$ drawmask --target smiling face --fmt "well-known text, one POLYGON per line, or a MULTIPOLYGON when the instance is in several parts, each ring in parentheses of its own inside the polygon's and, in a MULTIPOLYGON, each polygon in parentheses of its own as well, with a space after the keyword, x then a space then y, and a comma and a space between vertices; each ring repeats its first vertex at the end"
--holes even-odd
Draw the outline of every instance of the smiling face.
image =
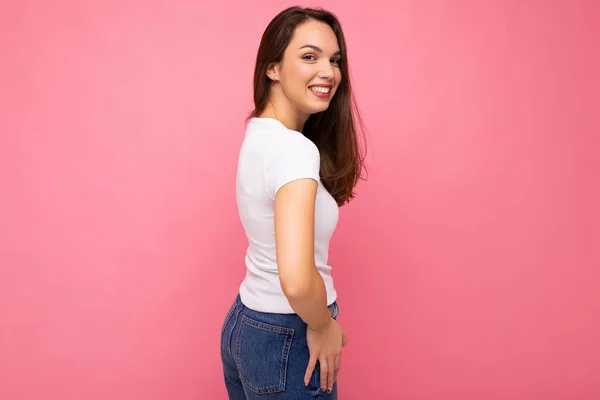
POLYGON ((273 96, 276 103, 286 102, 286 108, 307 118, 311 114, 325 111, 328 107, 340 84, 342 77, 340 66, 342 61, 337 37, 331 27, 327 24, 319 21, 310 20, 297 27, 280 64, 274 65, 266 73, 273 82, 271 86, 274 91, 273 96))

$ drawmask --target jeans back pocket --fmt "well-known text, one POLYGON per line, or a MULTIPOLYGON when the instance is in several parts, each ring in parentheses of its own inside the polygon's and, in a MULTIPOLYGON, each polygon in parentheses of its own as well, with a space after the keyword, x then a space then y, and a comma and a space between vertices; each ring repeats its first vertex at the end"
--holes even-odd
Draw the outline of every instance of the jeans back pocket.
POLYGON ((241 380, 249 389, 258 394, 270 394, 284 391, 289 354, 294 333, 293 329, 256 321, 243 315, 236 348, 238 368, 241 380))

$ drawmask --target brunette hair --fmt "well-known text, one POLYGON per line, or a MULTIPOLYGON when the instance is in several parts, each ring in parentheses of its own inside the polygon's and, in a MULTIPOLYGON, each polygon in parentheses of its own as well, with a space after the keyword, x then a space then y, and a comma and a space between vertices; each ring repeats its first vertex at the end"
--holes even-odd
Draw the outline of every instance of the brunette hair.
POLYGON ((354 189, 365 168, 364 161, 364 153, 361 154, 358 136, 359 132, 364 135, 363 127, 358 108, 354 100, 349 75, 348 60, 345 40, 340 23, 334 14, 320 8, 305 8, 294 6, 281 11, 269 24, 263 34, 257 54, 254 75, 254 108, 248 119, 259 116, 268 104, 271 80, 266 75, 267 68, 273 63, 280 63, 297 27, 311 19, 328 24, 333 30, 337 38, 341 53, 341 61, 340 65, 342 78, 338 88, 327 110, 311 115, 305 124, 302 133, 318 147, 321 156, 320 175, 324 186, 340 206, 350 201, 355 195, 354 189))

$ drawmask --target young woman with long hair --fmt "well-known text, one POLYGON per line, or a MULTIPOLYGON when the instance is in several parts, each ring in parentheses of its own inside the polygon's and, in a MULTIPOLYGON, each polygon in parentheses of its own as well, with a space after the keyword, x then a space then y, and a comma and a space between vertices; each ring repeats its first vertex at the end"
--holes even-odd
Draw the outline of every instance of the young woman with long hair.
POLYGON ((290 7, 277 15, 267 26, 259 46, 254 73, 254 109, 249 117, 238 161, 236 192, 239 216, 249 242, 245 258, 246 274, 235 300, 225 318, 221 333, 221 353, 225 382, 230 400, 337 398, 337 377, 341 366, 342 348, 348 340, 336 319, 339 309, 336 292, 328 260, 329 242, 338 222, 339 208, 353 198, 355 185, 362 176, 364 156, 360 150, 359 135, 362 131, 350 84, 346 44, 340 23, 333 13, 320 9, 290 7))

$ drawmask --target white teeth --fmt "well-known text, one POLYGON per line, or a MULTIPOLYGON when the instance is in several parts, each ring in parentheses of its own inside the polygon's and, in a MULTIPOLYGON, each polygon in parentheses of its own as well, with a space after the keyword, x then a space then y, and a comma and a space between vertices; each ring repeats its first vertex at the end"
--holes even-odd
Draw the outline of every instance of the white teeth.
POLYGON ((310 87, 311 90, 315 92, 325 93, 329 93, 330 89, 331 88, 325 87, 310 87))

